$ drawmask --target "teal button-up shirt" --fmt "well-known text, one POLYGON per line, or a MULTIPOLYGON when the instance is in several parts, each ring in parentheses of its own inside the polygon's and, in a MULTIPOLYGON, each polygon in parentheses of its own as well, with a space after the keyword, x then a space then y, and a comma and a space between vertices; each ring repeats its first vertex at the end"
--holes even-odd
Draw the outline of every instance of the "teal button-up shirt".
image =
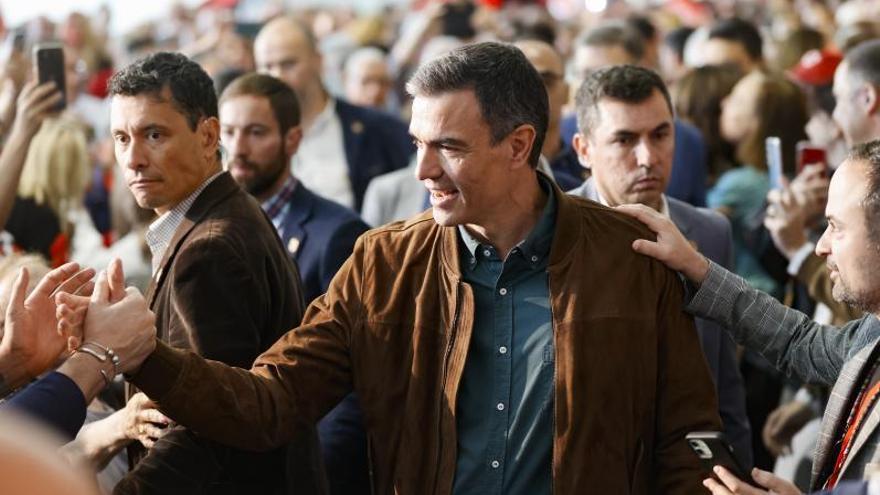
POLYGON ((474 327, 458 397, 457 412, 458 453, 453 493, 457 495, 526 494, 551 493, 551 466, 553 442, 554 343, 549 296, 547 265, 554 232, 557 206, 551 186, 539 175, 542 188, 548 193, 548 200, 539 221, 530 234, 502 261, 494 248, 480 243, 460 225, 459 230, 461 245, 460 265, 464 281, 472 286, 475 300, 474 327))

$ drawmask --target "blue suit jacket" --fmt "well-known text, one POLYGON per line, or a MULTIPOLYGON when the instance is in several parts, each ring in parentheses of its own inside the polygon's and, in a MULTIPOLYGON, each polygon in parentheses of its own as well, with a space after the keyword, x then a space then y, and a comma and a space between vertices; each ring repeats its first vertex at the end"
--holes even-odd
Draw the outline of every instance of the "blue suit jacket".
POLYGON ((335 108, 342 127, 345 152, 354 199, 354 210, 360 211, 367 186, 372 178, 387 172, 406 167, 415 149, 406 124, 396 117, 382 112, 353 105, 337 98, 335 108))
MULTIPOLYGON (((667 187, 666 195, 698 207, 706 206, 707 159, 705 143, 699 129, 675 118, 674 122, 675 132, 674 153, 671 173, 667 187)), ((576 115, 569 115, 564 117, 561 126, 561 134, 564 141, 569 147, 573 137, 577 130, 576 115)))
POLYGON ((331 280, 341 266, 351 254, 356 239, 369 228, 357 214, 345 207, 315 194, 299 183, 296 187, 290 201, 290 206, 282 225, 283 243, 291 257, 297 265, 303 285, 303 295, 307 304, 325 292, 331 280))
MULTIPOLYGON (((351 254, 356 240, 368 227, 357 214, 345 207, 315 194, 299 183, 290 200, 290 206, 282 225, 282 242, 299 268, 305 301, 310 302, 325 292, 334 275, 351 254)), ((325 470, 328 474, 328 485, 332 495, 347 493, 369 493, 369 478, 366 436, 363 424, 363 416, 356 395, 350 394, 318 423, 318 431, 325 470)))
MULTIPOLYGON (((741 463, 748 468, 752 466, 751 431, 745 408, 745 393, 742 376, 739 371, 735 353, 735 346, 729 335, 716 323, 700 318, 694 318, 702 348, 714 382, 719 400, 719 410, 726 436, 730 441, 741 463)), ((667 197, 670 218, 686 237, 694 243, 702 254, 719 264, 728 268, 733 266, 733 252, 730 222, 719 213, 703 208, 697 208, 673 198, 667 197)), ((598 197, 592 177, 581 186, 568 192, 573 195, 596 201, 598 197)))

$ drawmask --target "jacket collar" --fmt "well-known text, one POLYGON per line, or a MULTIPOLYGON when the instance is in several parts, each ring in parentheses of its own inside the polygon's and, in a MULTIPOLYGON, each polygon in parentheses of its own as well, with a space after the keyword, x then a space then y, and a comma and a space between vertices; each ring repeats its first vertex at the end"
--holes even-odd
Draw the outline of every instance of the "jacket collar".
MULTIPOLYGON (((556 203, 556 222, 554 234, 550 250, 550 256, 548 266, 549 271, 557 272, 564 269, 570 261, 572 253, 580 240, 583 226, 578 219, 580 208, 576 199, 564 193, 554 181, 545 175, 548 183, 551 187, 556 203)), ((437 227, 441 229, 440 240, 440 261, 447 275, 456 281, 461 281, 461 270, 459 264, 461 246, 458 240, 457 227, 437 227)), ((423 220, 431 217, 431 210, 427 210, 415 220, 423 220)))
POLYGON ((147 290, 147 299, 152 308, 155 296, 165 279, 167 272, 167 267, 173 260, 187 236, 192 230, 213 208, 217 204, 235 192, 239 190, 239 186, 228 172, 223 172, 212 181, 199 195, 185 214, 184 218, 176 230, 153 277, 147 290))
POLYGON ((315 203, 315 195, 310 191, 300 182, 290 199, 290 206, 284 219, 281 230, 284 235, 285 248, 288 250, 288 253, 296 257, 302 250, 301 246, 306 240, 307 232, 304 226, 314 215, 315 203), (297 240, 292 242, 292 238, 297 240))

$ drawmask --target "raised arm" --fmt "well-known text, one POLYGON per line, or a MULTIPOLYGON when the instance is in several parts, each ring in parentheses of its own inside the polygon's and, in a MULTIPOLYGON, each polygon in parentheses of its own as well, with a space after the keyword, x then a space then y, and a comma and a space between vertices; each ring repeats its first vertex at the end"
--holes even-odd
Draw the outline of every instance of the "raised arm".
POLYGON ((655 258, 681 273, 699 289, 690 300, 686 309, 694 315, 716 321, 728 331, 735 341, 760 353, 784 373, 797 377, 807 383, 833 385, 845 361, 862 347, 880 335, 880 326, 871 321, 863 328, 864 319, 851 322, 841 329, 816 323, 807 316, 780 303, 773 297, 750 287, 743 279, 706 259, 691 245, 671 222, 654 210, 638 205, 627 205, 616 208, 640 220, 658 235, 656 241, 642 239, 634 242, 633 250, 655 258))

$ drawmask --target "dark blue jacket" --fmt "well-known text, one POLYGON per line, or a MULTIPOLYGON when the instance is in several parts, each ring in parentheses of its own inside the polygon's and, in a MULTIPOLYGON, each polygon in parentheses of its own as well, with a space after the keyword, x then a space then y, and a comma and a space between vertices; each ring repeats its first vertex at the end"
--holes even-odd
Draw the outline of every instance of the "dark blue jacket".
POLYGON ((68 440, 73 440, 85 421, 87 404, 81 390, 70 378, 60 372, 52 372, 28 386, 0 405, 0 409, 4 409, 16 411, 46 425, 60 433, 68 440))
POLYGON ((307 304, 325 292, 334 275, 352 252, 356 239, 369 228, 356 213, 345 207, 315 194, 299 183, 296 187, 290 200, 290 206, 281 228, 283 244, 291 258, 297 265, 303 285, 303 295, 307 304))
MULTIPOLYGON (((301 183, 296 186, 290 201, 290 206, 281 228, 283 244, 299 268, 305 301, 310 302, 325 292, 334 275, 351 254, 356 240, 368 227, 354 212, 343 206, 314 194, 301 183)), ((350 393, 343 401, 328 413, 318 424, 318 431, 325 470, 331 495, 370 493, 367 445, 362 413, 355 395, 350 393)))
POLYGON ((353 105, 341 99, 336 99, 336 111, 341 123, 346 157, 354 199, 354 210, 360 211, 367 186, 372 178, 387 172, 406 167, 415 149, 406 124, 396 117, 382 112, 353 105))

